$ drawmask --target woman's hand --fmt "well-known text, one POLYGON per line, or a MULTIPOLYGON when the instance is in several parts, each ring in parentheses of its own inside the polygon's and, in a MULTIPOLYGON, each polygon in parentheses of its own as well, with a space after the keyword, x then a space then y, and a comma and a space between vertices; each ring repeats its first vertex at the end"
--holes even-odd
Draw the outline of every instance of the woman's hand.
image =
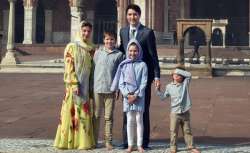
POLYGON ((80 94, 80 89, 77 87, 74 91, 73 89, 74 94, 79 96, 80 94))
POLYGON ((132 104, 136 101, 137 97, 138 96, 132 95, 128 95, 128 103, 131 104, 132 104))

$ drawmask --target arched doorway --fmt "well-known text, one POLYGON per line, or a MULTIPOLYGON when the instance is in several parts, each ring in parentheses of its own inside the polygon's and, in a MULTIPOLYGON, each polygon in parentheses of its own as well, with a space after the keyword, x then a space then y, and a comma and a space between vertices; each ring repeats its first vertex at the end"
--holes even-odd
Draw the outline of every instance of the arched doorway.
POLYGON ((44 42, 45 34, 45 18, 44 5, 41 0, 39 0, 37 5, 36 20, 36 42, 38 43, 42 43, 44 42))
POLYGON ((223 44, 223 38, 222 31, 218 28, 216 29, 214 29, 212 35, 212 45, 215 46, 222 46, 223 44))
POLYGON ((95 13, 94 32, 94 42, 97 43, 103 43, 103 34, 104 30, 112 30, 116 31, 117 29, 117 7, 116 0, 96 0, 95 7, 95 13))
POLYGON ((193 64, 199 64, 199 59, 201 54, 200 53, 200 46, 202 45, 206 45, 206 36, 203 30, 200 28, 196 26, 192 26, 194 27, 189 27, 184 33, 183 37, 186 42, 187 40, 188 48, 189 49, 185 49, 186 47, 184 42, 184 58, 195 58, 196 61, 189 61, 193 64))
POLYGON ((205 34, 203 30, 196 26, 195 26, 188 28, 184 33, 184 37, 187 37, 188 35, 188 41, 189 45, 193 45, 192 46, 194 45, 194 41, 197 41, 199 45, 206 45, 206 38, 205 34))
POLYGON ((23 0, 17 0, 15 4, 15 43, 22 43, 24 39, 24 11, 23 0))

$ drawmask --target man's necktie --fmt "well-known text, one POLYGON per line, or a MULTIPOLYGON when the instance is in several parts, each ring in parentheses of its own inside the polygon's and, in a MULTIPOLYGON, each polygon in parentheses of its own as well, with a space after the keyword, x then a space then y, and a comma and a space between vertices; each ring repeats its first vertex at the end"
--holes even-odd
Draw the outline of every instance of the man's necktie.
POLYGON ((135 38, 135 34, 136 30, 134 29, 132 29, 131 32, 130 39, 135 38))

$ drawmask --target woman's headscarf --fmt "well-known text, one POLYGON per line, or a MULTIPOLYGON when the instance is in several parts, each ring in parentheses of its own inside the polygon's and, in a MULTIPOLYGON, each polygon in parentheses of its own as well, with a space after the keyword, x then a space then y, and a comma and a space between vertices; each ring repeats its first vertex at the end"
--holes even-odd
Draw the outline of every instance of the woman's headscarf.
POLYGON ((88 79, 91 70, 92 64, 92 59, 91 54, 94 50, 94 45, 89 41, 91 40, 83 40, 81 32, 82 27, 85 25, 86 21, 82 21, 80 24, 78 34, 77 32, 76 37, 73 43, 75 43, 75 47, 74 58, 74 66, 78 82, 79 82, 80 95, 79 96, 82 100, 80 101, 85 101, 88 99, 86 95, 88 95, 89 89, 89 81, 87 84, 86 79, 87 77, 88 79))
POLYGON ((126 52, 126 59, 119 64, 117 71, 111 86, 111 91, 116 91, 118 88, 118 86, 121 73, 125 74, 124 75, 124 79, 120 81, 126 83, 128 88, 129 92, 134 92, 138 87, 136 80, 135 72, 133 66, 133 62, 138 62, 142 61, 143 53, 141 46, 137 40, 135 39, 131 39, 128 44, 126 52), (132 44, 135 44, 137 47, 139 52, 137 57, 135 58, 137 59, 130 59, 128 54, 129 48, 132 44))
POLYGON ((83 40, 81 32, 82 27, 83 27, 86 22, 87 21, 81 21, 80 24, 79 29, 74 42, 76 45, 76 49, 74 57, 75 61, 74 64, 77 77, 79 82, 81 83, 83 78, 83 73, 85 73, 86 69, 88 70, 91 65, 89 65, 91 62, 91 57, 89 56, 94 49, 94 45, 89 41, 91 40, 83 40), (83 50, 85 51, 82 51, 83 50))

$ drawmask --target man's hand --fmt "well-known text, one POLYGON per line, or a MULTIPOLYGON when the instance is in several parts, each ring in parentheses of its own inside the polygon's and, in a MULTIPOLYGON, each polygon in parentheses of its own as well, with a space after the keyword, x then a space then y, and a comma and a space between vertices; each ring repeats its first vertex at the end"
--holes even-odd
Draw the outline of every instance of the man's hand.
POLYGON ((136 101, 137 97, 138 96, 132 95, 128 95, 128 103, 131 104, 132 104, 136 101))
POLYGON ((158 90, 160 90, 160 85, 161 87, 160 80, 154 80, 155 88, 158 90))

